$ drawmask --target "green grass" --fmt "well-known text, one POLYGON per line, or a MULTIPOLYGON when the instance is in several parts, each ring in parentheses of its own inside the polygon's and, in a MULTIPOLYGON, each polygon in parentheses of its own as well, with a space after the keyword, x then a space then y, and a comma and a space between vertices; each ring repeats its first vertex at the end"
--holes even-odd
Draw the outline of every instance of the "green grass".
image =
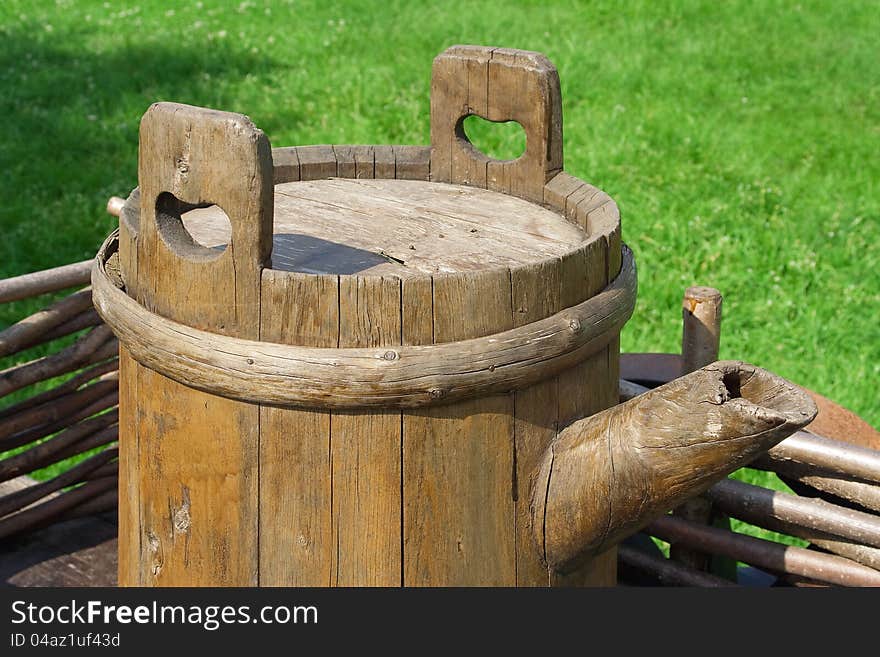
MULTIPOLYGON (((0 276, 4 277, 90 257, 115 222, 103 212, 107 196, 126 194, 136 183, 138 119, 153 101, 172 100, 247 113, 276 145, 324 143, 427 143, 429 134, 429 82, 432 57, 454 43, 478 43, 544 51, 557 66, 563 84, 565 169, 611 193, 621 206, 625 239, 637 256, 640 281, 638 306, 622 337, 623 351, 678 351, 680 344, 680 298, 686 285, 717 286, 725 295, 721 357, 750 360, 839 401, 875 425, 880 424, 880 98, 880 69, 877 65, 880 8, 873 2, 445 2, 194 2, 5 1, 0 6, 0 229, 0 276)), ((472 134, 491 152, 517 152, 517 130, 494 134, 477 125, 472 134)), ((31 302, 0 306, 0 327, 36 306, 31 302)))

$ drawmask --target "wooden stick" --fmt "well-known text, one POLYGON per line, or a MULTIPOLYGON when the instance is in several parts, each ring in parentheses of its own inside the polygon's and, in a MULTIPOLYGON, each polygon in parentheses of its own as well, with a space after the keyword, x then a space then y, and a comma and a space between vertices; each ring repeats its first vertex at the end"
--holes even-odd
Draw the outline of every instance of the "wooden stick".
POLYGON ((720 577, 696 570, 671 560, 651 555, 625 544, 620 544, 618 548, 618 559, 622 570, 628 568, 647 573, 657 578, 664 586, 724 587, 737 585, 720 577))
POLYGON ((810 529, 837 536, 874 547, 880 547, 880 517, 834 505, 819 499, 807 498, 767 489, 727 478, 719 482, 706 491, 705 496, 726 513, 747 522, 760 525, 763 518, 768 517, 810 529))
MULTIPOLYGON (((0 498, 0 517, 6 516, 66 487, 79 483, 87 479, 101 478, 97 470, 118 456, 118 449, 111 448, 85 459, 52 479, 33 485, 0 498)), ((114 476, 118 472, 118 463, 113 465, 117 470, 108 472, 105 469, 105 476, 114 476)))
POLYGON ((850 559, 880 571, 880 549, 851 542, 832 537, 827 537, 816 536, 812 537, 805 537, 818 547, 828 551, 850 559))
POLYGON ((768 515, 764 515, 748 521, 753 525, 776 532, 804 539, 825 550, 839 555, 875 569, 880 570, 880 549, 863 545, 793 523, 784 521, 768 515))
POLYGON ((71 319, 81 312, 92 308, 91 288, 88 287, 66 297, 12 325, 0 332, 0 357, 5 357, 20 350, 52 329, 71 319))
POLYGON ((786 583, 793 587, 804 588, 830 588, 832 585, 826 582, 819 581, 809 578, 789 573, 780 573, 777 581, 786 583))
POLYGON ((33 530, 51 523, 56 517, 101 494, 117 487, 117 477, 106 477, 101 479, 90 481, 70 491, 52 498, 41 504, 27 508, 13 515, 0 519, 0 540, 25 531, 33 530))
POLYGON ((103 322, 94 307, 80 313, 61 324, 32 340, 22 345, 20 350, 28 349, 91 327, 101 325, 103 322))
POLYGON ((790 573, 816 580, 846 586, 880 586, 880 572, 840 556, 824 554, 796 547, 784 545, 687 521, 669 515, 658 518, 648 525, 646 532, 671 543, 680 542, 696 549, 707 551, 750 564, 760 568, 780 573, 790 573))
POLYGON ((61 397, 87 383, 107 373, 118 371, 118 357, 103 362, 80 372, 63 383, 51 389, 25 399, 0 411, 0 420, 9 417, 29 408, 43 404, 51 400, 61 397))
MULTIPOLYGON (((119 468, 118 460, 114 460, 95 469, 91 476, 88 478, 93 479, 102 478, 106 476, 118 476, 118 466, 119 468)), ((112 451, 118 455, 118 446, 114 447, 111 447, 104 451, 112 451)), ((98 453, 104 453, 103 451, 98 453)))
POLYGON ((111 408, 117 405, 119 396, 118 389, 114 388, 113 391, 102 397, 68 417, 62 418, 53 423, 33 428, 15 435, 5 440, 0 443, 0 452, 31 443, 57 432, 81 420, 111 408))
MULTIPOLYGON (((687 374, 718 360, 722 311, 722 295, 716 288, 693 286, 686 289, 682 304, 683 329, 682 334, 682 374, 687 374)), ((712 516, 712 504, 704 498, 694 497, 673 510, 673 514, 684 519, 709 525, 712 516)), ((681 545, 670 547, 670 558, 699 571, 709 571, 710 555, 681 545)))
POLYGON ((14 301, 89 283, 91 270, 93 259, 88 259, 80 262, 10 278, 0 281, 0 303, 14 301))
POLYGON ((94 434, 102 434, 112 441, 117 434, 118 410, 115 409, 107 413, 83 421, 70 427, 48 440, 34 446, 25 451, 0 460, 0 483, 21 475, 26 474, 64 459, 64 452, 94 434))
POLYGON ((8 438, 28 429, 54 423, 63 418, 86 406, 110 392, 118 388, 118 372, 112 372, 104 375, 96 382, 39 406, 33 407, 11 416, 0 419, 0 446, 4 446, 8 438))
POLYGON ((763 459, 749 465, 761 469, 767 468, 777 474, 813 489, 817 495, 828 501, 833 501, 827 497, 836 498, 860 506, 868 510, 880 513, 880 486, 873 484, 852 480, 808 466, 791 462, 773 461, 769 459, 763 459))
POLYGON ((26 363, 14 366, 0 372, 0 398, 26 386, 76 370, 86 365, 113 357, 118 353, 118 344, 108 326, 102 325, 93 329, 64 350, 26 363))
POLYGON ((722 295, 716 288, 693 286, 686 289, 682 305, 683 326, 682 345, 682 374, 687 374, 718 360, 722 309, 722 295))
POLYGON ((67 447, 59 451, 57 457, 61 460, 65 459, 101 446, 109 444, 118 440, 119 430, 118 425, 113 425, 104 430, 93 434, 85 438, 81 441, 67 447))
POLYGON ((880 451, 870 449, 823 437, 804 431, 799 431, 768 451, 766 456, 760 459, 762 469, 775 469, 778 463, 797 463, 811 466, 846 476, 856 478, 875 483, 880 483, 880 451))
POLYGON ((107 212, 113 216, 120 217, 121 213, 126 201, 122 198, 117 196, 111 196, 108 200, 106 208, 107 212))
POLYGON ((534 544, 543 547, 545 564, 564 574, 644 526, 649 520, 701 492, 811 420, 817 410, 808 396, 798 387, 765 370, 737 361, 719 361, 619 405, 575 422, 562 430, 541 457, 534 472, 530 510, 534 544))

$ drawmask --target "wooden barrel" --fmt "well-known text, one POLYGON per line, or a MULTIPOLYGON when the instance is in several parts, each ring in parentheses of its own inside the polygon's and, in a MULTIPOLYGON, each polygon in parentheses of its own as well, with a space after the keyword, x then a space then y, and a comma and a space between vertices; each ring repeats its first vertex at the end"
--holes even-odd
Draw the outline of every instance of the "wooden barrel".
POLYGON ((614 585, 617 550, 613 548, 565 576, 548 569, 530 528, 530 484, 539 458, 562 427, 617 402, 619 330, 634 309, 635 279, 631 255, 621 246, 618 207, 604 192, 563 172, 560 92, 557 73, 548 60, 535 52, 456 46, 436 57, 432 77, 431 146, 311 146, 271 150, 267 138, 244 116, 166 103, 151 106, 140 126, 139 186, 123 207, 119 235, 105 243, 93 274, 96 307, 120 339, 120 585, 336 586, 465 585, 495 586, 614 585), (472 113, 493 121, 519 121, 527 135, 526 153, 514 161, 492 161, 468 143, 461 121, 472 113))

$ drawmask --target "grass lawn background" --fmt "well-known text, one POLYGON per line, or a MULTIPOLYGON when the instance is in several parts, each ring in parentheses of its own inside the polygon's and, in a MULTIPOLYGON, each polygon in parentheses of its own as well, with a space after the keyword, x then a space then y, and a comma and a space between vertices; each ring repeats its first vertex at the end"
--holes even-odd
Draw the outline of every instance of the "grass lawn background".
MULTIPOLYGON (((639 268, 639 303, 621 338, 623 351, 679 351, 681 293, 690 284, 714 285, 725 294, 721 357, 746 359, 824 394, 880 426, 880 189, 880 37, 880 6, 871 2, 369 2, 131 2, 3 0, 0 4, 0 103, 0 278, 89 258, 116 222, 103 211, 109 195, 125 195, 136 183, 138 121, 152 101, 170 100, 246 113, 275 145, 428 143, 431 58, 451 44, 472 43, 543 51, 558 67, 563 91, 565 169, 611 193, 621 208, 625 240, 635 253, 639 268)), ((475 127, 475 142, 493 154, 511 154, 522 142, 516 130, 475 127)), ((0 306, 0 329, 42 305, 29 300, 0 306)))

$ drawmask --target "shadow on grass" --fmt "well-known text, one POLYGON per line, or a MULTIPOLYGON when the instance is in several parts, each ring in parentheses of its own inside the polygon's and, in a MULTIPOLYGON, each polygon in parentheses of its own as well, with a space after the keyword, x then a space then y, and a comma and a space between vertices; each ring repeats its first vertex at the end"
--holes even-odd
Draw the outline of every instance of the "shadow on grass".
MULTIPOLYGON (((51 41, 33 39, 28 31, 10 31, 7 27, 0 52, 0 110, 4 119, 0 123, 0 224, 5 238, 0 245, 0 278, 89 258, 115 223, 103 210, 109 195, 125 195, 136 184, 138 125, 141 115, 154 101, 167 100, 218 107, 224 107, 223 91, 248 74, 271 68, 271 61, 240 52, 224 42, 207 47, 168 42, 158 47, 132 43, 103 51, 89 45, 90 34, 56 32, 51 41)), ((0 326, 10 318, 0 311, 0 326)))

